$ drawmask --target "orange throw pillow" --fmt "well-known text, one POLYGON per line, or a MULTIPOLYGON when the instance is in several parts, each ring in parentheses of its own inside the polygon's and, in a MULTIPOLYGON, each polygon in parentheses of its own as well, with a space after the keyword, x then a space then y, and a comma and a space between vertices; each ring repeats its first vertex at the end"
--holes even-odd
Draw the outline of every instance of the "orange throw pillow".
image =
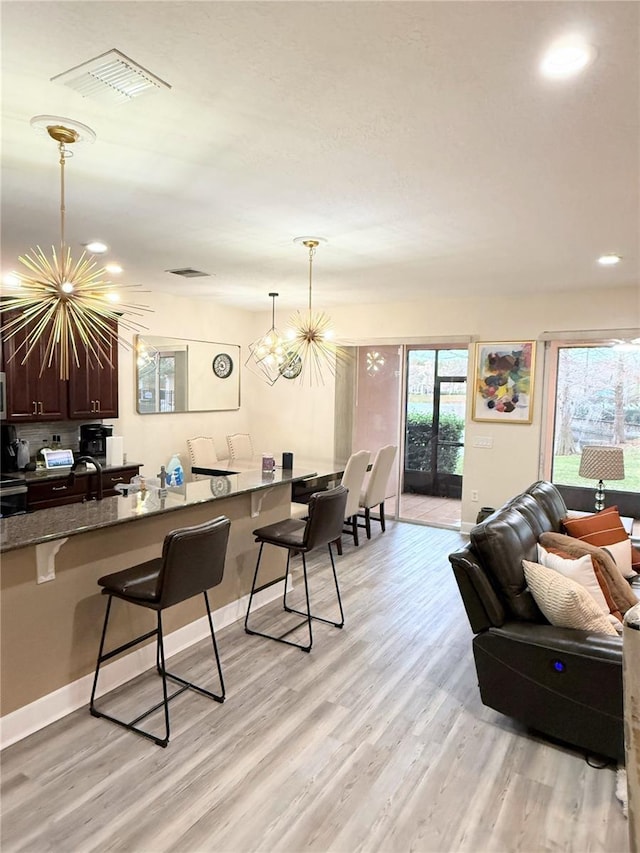
MULTIPOLYGON (((599 547, 604 547, 624 541, 629 538, 620 518, 617 506, 612 506, 592 515, 580 517, 567 517, 562 520, 562 525, 570 536, 599 547)), ((640 572, 640 552, 631 545, 631 565, 636 572, 640 572)))

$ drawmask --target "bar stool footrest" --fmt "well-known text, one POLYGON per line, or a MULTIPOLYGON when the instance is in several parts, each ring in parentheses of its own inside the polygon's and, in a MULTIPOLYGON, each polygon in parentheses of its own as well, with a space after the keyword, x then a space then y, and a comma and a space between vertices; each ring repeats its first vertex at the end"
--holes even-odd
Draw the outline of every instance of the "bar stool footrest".
POLYGON ((285 612, 294 613, 305 617, 305 621, 309 618, 316 621, 322 622, 329 625, 333 626, 337 628, 342 628, 344 625, 344 619, 340 622, 336 622, 333 620, 322 617, 317 616, 312 614, 310 615, 302 611, 292 608, 286 605, 284 608, 285 612))

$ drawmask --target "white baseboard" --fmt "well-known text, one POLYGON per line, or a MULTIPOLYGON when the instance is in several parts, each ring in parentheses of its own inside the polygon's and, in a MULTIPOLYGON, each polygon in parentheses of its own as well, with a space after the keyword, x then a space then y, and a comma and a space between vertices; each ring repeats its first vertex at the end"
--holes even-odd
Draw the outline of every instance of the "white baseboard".
MULTIPOLYGON (((43 728, 79 708, 88 705, 94 674, 90 673, 5 716, 0 719, 0 750, 43 728)), ((155 644, 151 643, 101 668, 98 696, 108 692, 155 666, 156 655, 155 644)), ((210 636, 207 615, 165 636, 165 657, 169 657, 210 636)), ((214 611, 213 615, 216 632, 240 619, 244 619, 249 597, 247 595, 214 611)), ((260 607, 281 596, 280 584, 274 584, 255 594, 252 607, 260 607)))
POLYGON ((461 534, 468 536, 471 530, 475 526, 475 522, 462 522, 460 529, 461 534))

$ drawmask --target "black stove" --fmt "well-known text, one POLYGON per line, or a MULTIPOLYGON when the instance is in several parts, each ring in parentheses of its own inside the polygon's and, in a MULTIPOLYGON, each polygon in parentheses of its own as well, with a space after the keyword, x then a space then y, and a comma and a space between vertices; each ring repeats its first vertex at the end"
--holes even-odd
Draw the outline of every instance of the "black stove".
POLYGON ((24 478, 11 474, 0 473, 0 517, 6 517, 27 512, 27 486, 24 478))

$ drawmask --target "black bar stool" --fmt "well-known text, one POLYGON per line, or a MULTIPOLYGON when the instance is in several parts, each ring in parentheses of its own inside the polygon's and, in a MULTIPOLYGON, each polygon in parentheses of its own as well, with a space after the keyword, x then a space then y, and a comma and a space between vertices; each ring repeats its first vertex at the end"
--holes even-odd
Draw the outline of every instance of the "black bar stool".
POLYGON ((341 536, 348 493, 348 489, 340 485, 333 489, 312 494, 308 506, 308 517, 307 521, 291 518, 254 530, 255 539, 260 545, 245 621, 245 633, 261 636, 299 648, 309 653, 313 644, 312 619, 343 628, 344 616, 332 548, 332 544, 341 536), (269 544, 288 549, 287 562, 284 583, 283 609, 290 613, 295 613, 305 617, 303 621, 278 636, 250 629, 249 620, 253 597, 255 593, 264 544, 269 544), (306 554, 323 545, 328 546, 340 615, 340 623, 311 614, 306 558, 306 554), (291 554, 301 553, 302 558, 306 611, 297 610, 287 605, 287 587, 291 554), (285 638, 306 623, 308 627, 308 644, 295 643, 285 638))
POLYGON ((225 688, 207 591, 222 581, 230 524, 229 518, 221 517, 199 525, 175 530, 167 534, 164 540, 162 556, 130 568, 101 577, 98 581, 103 594, 109 595, 90 701, 90 711, 93 716, 102 717, 152 740, 161 747, 166 747, 170 736, 169 701, 189 688, 219 702, 224 702, 225 688), (221 690, 220 694, 215 694, 166 671, 161 615, 162 610, 201 593, 204 597, 221 690), (102 663, 154 636, 157 642, 156 655, 156 668, 162 679, 163 700, 128 722, 99 710, 94 706, 100 668, 102 663), (108 652, 103 652, 113 597, 157 611, 157 627, 142 635, 108 652), (141 728, 136 724, 164 706, 165 737, 161 738, 141 728), (167 678, 183 686, 168 696, 167 678))

